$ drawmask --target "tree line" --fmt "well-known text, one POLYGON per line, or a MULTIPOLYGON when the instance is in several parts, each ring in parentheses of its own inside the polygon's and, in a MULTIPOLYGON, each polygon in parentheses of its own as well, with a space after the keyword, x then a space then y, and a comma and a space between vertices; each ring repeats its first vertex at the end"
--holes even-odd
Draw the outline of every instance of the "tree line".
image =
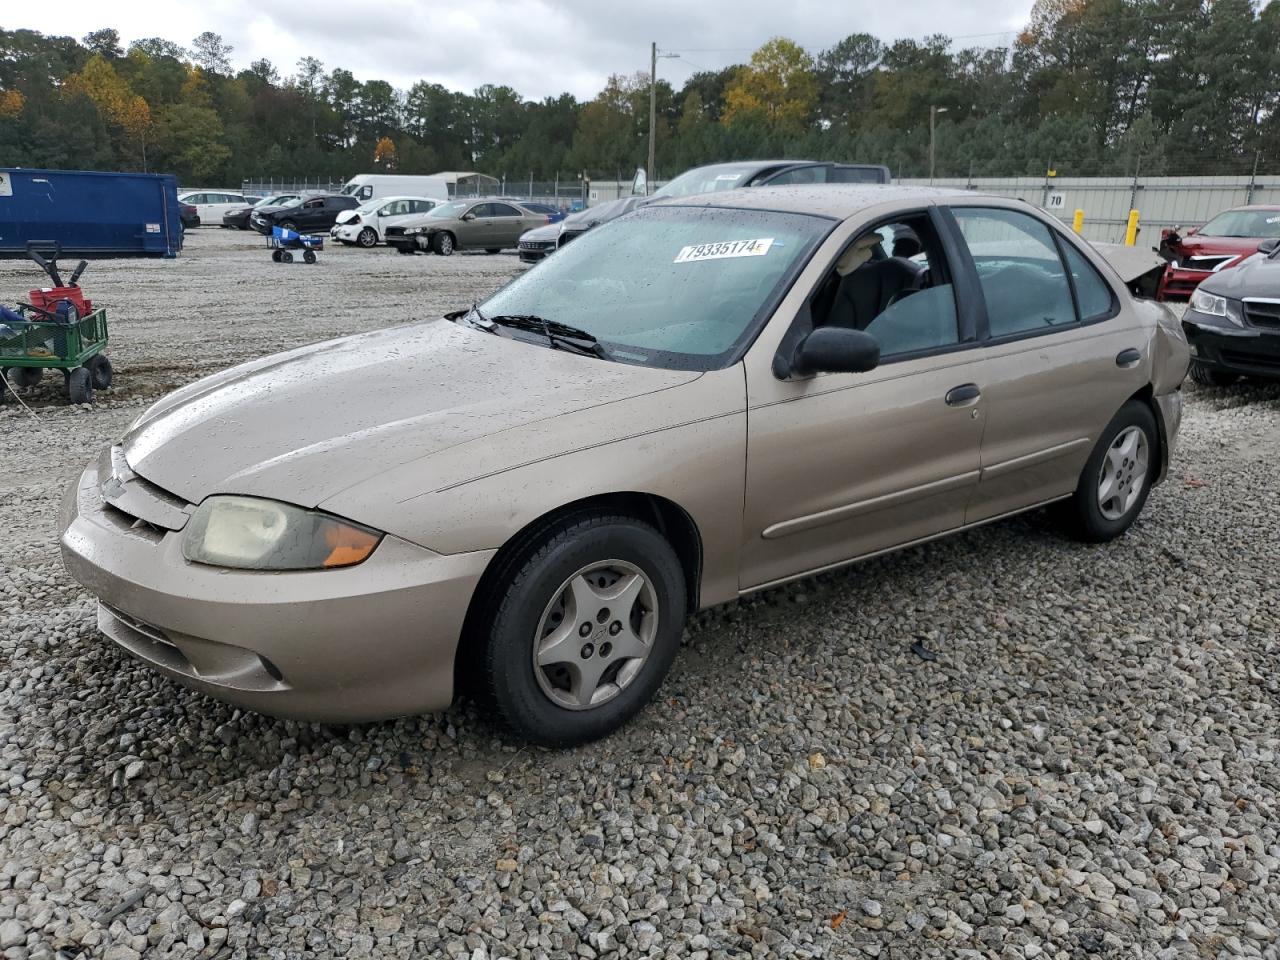
MULTIPOLYGON (((1280 172, 1280 2, 1260 7, 1252 0, 1038 0, 1026 28, 1000 45, 965 45, 942 35, 888 42, 860 32, 811 52, 784 37, 773 37, 742 63, 714 71, 683 65, 688 75, 678 87, 665 77, 657 82, 657 175, 664 178, 701 163, 750 157, 779 156, 885 163, 897 177, 928 175, 929 113, 935 111, 937 176, 1042 175, 1052 165, 1060 175, 1280 172)), ((569 93, 530 101, 508 86, 487 84, 467 93, 422 80, 403 91, 305 56, 287 76, 267 59, 233 70, 232 49, 216 32, 202 33, 187 48, 157 36, 122 45, 118 32, 107 27, 77 38, 0 29, 0 163, 17 166, 173 172, 183 184, 229 184, 253 177, 340 179, 373 169, 417 173, 466 168, 518 180, 627 177, 648 155, 649 79, 646 73, 615 73, 595 97, 582 103, 569 93)))

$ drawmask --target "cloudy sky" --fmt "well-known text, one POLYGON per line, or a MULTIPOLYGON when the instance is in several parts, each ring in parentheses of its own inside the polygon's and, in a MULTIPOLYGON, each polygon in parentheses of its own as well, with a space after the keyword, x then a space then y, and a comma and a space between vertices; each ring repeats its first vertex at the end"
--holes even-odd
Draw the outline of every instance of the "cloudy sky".
POLYGON ((481 0, 379 0, 363 3, 346 0, 207 0, 201 4, 171 0, 129 0, 108 4, 95 0, 65 0, 56 4, 12 2, 0 18, 0 26, 79 36, 99 27, 116 27, 125 41, 156 35, 186 45, 197 33, 213 29, 234 46, 233 61, 237 67, 267 56, 287 76, 301 56, 315 55, 329 68, 342 65, 363 80, 383 77, 402 89, 423 78, 468 91, 485 82, 510 85, 531 99, 568 91, 583 99, 595 95, 609 74, 648 70, 650 40, 680 56, 658 62, 660 74, 678 88, 691 73, 746 60, 752 50, 773 35, 787 35, 815 53, 852 32, 870 32, 885 40, 943 32, 973 46, 1004 45, 1027 20, 1033 0, 913 0, 909 2, 854 0, 481 0))

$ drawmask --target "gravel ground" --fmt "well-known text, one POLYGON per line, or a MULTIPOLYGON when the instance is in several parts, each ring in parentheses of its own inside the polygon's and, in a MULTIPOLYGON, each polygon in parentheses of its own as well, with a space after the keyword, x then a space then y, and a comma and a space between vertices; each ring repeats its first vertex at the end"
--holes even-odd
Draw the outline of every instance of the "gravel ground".
MULTIPOLYGON (((441 715, 354 728, 310 726, 245 714, 168 683, 96 635, 91 600, 63 574, 52 535, 59 493, 84 461, 163 391, 231 362, 297 343, 438 313, 480 295, 519 269, 513 255, 400 258, 385 251, 326 251, 319 266, 275 267, 252 236, 204 229, 177 262, 97 262, 85 277, 89 292, 112 310, 119 386, 90 410, 69 409, 45 386, 27 393, 39 424, 10 400, 0 412, 0 778, 0 949, 6 958, 589 957, 1280 957, 1280 768, 1277 454, 1280 450, 1280 388, 1251 385, 1191 393, 1177 465, 1129 536, 1105 548, 1070 544, 1038 513, 776 590, 698 617, 660 699, 619 735, 561 754, 516 745, 466 703, 441 715), (917 637, 937 656, 927 661, 909 649, 917 637)), ((6 299, 27 286, 30 270, 0 262, 6 299)))

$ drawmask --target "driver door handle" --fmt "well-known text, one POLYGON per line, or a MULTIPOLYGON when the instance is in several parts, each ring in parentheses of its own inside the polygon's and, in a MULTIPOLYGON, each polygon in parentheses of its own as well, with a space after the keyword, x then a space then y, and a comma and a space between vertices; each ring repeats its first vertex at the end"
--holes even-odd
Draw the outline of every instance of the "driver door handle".
POLYGON ((973 383, 967 383, 952 388, 945 396, 945 402, 950 406, 966 406, 977 400, 981 393, 979 387, 973 383))
POLYGON ((1142 356, 1141 351, 1135 348, 1128 348, 1117 354, 1115 362, 1119 367, 1123 368, 1132 367, 1140 361, 1142 356))

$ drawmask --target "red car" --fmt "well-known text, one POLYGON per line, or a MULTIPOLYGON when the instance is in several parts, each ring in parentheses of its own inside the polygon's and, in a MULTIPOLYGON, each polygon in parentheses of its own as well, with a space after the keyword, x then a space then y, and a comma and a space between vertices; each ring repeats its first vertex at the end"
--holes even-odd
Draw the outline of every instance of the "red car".
POLYGON ((1280 237, 1280 205, 1253 205, 1229 209, 1217 215, 1202 227, 1191 229, 1181 236, 1177 227, 1162 231, 1159 251, 1169 262, 1159 286, 1157 299, 1188 298, 1201 282, 1215 273, 1235 266, 1249 256, 1257 252, 1259 244, 1266 239, 1280 237))

